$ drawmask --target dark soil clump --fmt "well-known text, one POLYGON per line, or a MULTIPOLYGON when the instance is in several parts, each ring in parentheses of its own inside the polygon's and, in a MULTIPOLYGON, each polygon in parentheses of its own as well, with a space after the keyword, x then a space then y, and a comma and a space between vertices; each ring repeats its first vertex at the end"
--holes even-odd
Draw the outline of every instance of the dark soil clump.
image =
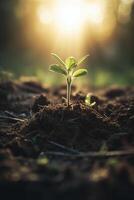
POLYGON ((32 107, 33 114, 34 113, 39 112, 39 110, 43 108, 43 107, 48 105, 49 103, 50 105, 50 101, 47 99, 46 95, 42 95, 44 94, 40 95, 38 98, 37 96, 32 107))
POLYGON ((44 148, 45 146, 45 140, 52 140, 59 143, 67 146, 73 148, 75 148, 81 151, 99 150, 105 141, 106 141, 115 133, 121 132, 120 131, 119 125, 115 122, 107 118, 102 116, 97 110, 91 109, 83 104, 74 104, 69 108, 65 105, 55 105, 46 106, 37 113, 32 118, 25 127, 21 130, 21 134, 30 135, 30 139, 34 139, 38 134, 38 138, 42 139, 44 142, 44 148))
POLYGON ((95 90, 92 96, 91 100, 96 101, 96 105, 92 108, 86 106, 84 101, 86 94, 84 92, 76 92, 77 88, 73 86, 73 92, 71 98, 72 101, 70 107, 68 108, 62 98, 66 96, 66 87, 62 86, 54 89, 45 88, 39 83, 30 81, 21 83, 9 82, 0 83, 0 95, 1 99, 0 104, 0 192, 4 199, 24 199, 41 200, 48 199, 52 200, 61 199, 79 200, 83 199, 100 200, 133 200, 134 198, 134 139, 134 87, 123 88, 117 87, 99 90, 95 90))

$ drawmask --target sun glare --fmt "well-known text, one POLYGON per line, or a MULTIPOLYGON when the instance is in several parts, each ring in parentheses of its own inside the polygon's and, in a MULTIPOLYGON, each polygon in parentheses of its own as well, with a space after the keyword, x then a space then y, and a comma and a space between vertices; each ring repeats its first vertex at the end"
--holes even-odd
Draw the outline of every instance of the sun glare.
POLYGON ((38 17, 41 23, 46 24, 50 24, 52 21, 52 16, 48 9, 47 10, 44 6, 40 6, 38 9, 37 13, 38 15, 38 17))
POLYGON ((44 5, 39 6, 38 10, 37 11, 38 17, 41 23, 46 24, 52 24, 52 26, 58 27, 56 28, 59 32, 68 33, 74 33, 79 31, 82 30, 83 27, 86 21, 87 22, 88 21, 90 23, 97 24, 101 24, 103 20, 104 16, 104 10, 102 6, 102 1, 93 1, 89 2, 82 0, 55 0, 55 2, 52 9, 48 10, 44 5))
POLYGON ((66 32, 78 31, 81 27, 83 24, 83 12, 81 12, 83 5, 81 2, 75 4, 73 1, 69 3, 69 1, 59 1, 59 3, 55 9, 55 23, 61 31, 66 32))
POLYGON ((94 3, 92 3, 88 5, 87 6, 86 11, 88 12, 86 12, 88 16, 87 18, 88 18, 91 23, 97 24, 101 24, 103 22, 104 16, 104 8, 102 4, 98 2, 94 3))

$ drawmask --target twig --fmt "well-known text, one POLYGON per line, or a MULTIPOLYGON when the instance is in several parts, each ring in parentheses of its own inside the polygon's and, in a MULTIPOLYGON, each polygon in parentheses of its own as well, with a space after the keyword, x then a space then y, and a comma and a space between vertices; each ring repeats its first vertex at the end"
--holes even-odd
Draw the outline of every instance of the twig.
POLYGON ((13 117, 4 116, 0 116, 0 119, 4 119, 13 121, 17 121, 24 122, 25 120, 19 118, 13 117))
POLYGON ((125 151, 126 150, 119 151, 115 151, 99 152, 91 152, 76 154, 71 154, 59 152, 55 152, 47 151, 49 152, 44 152, 45 155, 56 156, 65 157, 80 158, 86 158, 84 157, 93 158, 102 158, 117 157, 132 156, 134 156, 134 149, 132 149, 125 151))
POLYGON ((4 113, 10 117, 16 118, 17 116, 14 114, 8 111, 4 111, 4 113))
POLYGON ((91 108, 90 109, 99 117, 109 119, 105 114, 103 115, 96 110, 97 109, 91 108))
POLYGON ((74 154, 79 154, 81 152, 78 152, 78 151, 65 146, 58 143, 51 141, 49 141, 47 142, 61 149, 71 153, 74 154))

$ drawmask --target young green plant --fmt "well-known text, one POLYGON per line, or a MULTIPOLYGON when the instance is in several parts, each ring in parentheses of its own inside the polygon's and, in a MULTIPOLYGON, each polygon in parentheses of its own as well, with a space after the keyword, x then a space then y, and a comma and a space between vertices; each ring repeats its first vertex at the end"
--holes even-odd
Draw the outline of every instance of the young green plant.
POLYGON ((92 93, 88 93, 85 98, 85 104, 91 108, 95 105, 96 105, 96 104, 95 100, 94 102, 91 102, 92 93))
POLYGON ((87 74, 87 70, 83 68, 77 69, 87 58, 90 55, 87 55, 83 57, 79 60, 77 61, 73 56, 69 57, 64 61, 56 54, 52 53, 52 56, 55 57, 59 64, 52 64, 49 69, 50 71, 58 73, 64 75, 66 79, 67 87, 67 105, 69 108, 70 102, 71 90, 71 86, 74 79, 75 78, 79 78, 77 77, 83 76, 87 74))

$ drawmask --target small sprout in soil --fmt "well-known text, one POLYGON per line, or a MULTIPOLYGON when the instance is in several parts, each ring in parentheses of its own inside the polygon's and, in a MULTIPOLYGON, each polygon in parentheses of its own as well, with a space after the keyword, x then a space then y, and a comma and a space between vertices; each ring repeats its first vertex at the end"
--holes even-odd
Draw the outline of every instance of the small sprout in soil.
POLYGON ((38 158, 37 160, 37 164, 41 166, 46 166, 48 163, 49 162, 47 158, 45 157, 43 158, 38 158))
POLYGON ((64 75, 66 79, 67 85, 67 105, 69 108, 70 103, 71 87, 73 79, 87 74, 87 70, 83 68, 81 68, 77 70, 75 69, 78 67, 86 60, 89 55, 84 56, 84 57, 77 61, 73 56, 69 57, 64 61, 57 55, 53 53, 52 52, 52 56, 54 56, 57 60, 59 63, 60 64, 55 64, 51 65, 49 69, 50 71, 58 73, 64 75))
POLYGON ((106 153, 108 151, 108 147, 106 143, 107 142, 103 142, 100 148, 100 152, 102 153, 106 153))
POLYGON ((85 104, 90 107, 93 107, 95 104, 96 106, 96 104, 95 100, 94 102, 91 102, 92 93, 88 93, 86 96, 85 100, 85 104))

